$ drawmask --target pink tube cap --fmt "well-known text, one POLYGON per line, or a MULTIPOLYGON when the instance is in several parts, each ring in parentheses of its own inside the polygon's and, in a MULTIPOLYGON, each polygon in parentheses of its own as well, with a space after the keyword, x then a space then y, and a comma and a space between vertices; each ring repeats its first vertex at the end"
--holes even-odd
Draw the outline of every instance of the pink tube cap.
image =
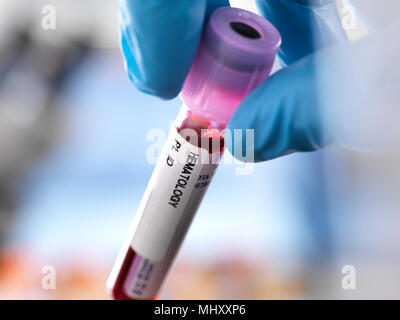
POLYGON ((228 7, 218 9, 214 12, 204 30, 194 63, 185 81, 181 94, 184 103, 197 115, 208 120, 223 124, 227 124, 236 109, 243 99, 270 74, 275 58, 276 53, 281 43, 281 38, 279 33, 273 25, 263 18, 246 10, 228 7))

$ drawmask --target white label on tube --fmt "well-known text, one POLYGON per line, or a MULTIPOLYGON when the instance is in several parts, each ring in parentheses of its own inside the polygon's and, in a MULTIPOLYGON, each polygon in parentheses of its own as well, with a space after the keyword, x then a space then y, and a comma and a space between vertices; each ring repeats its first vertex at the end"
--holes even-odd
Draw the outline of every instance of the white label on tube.
POLYGON ((124 289, 131 298, 138 299, 147 299, 154 298, 157 294, 170 267, 182 241, 190 225, 196 211, 201 202, 204 195, 211 181, 219 160, 222 154, 213 153, 209 155, 210 164, 204 164, 193 190, 191 190, 191 196, 187 203, 180 220, 175 230, 169 246, 162 260, 154 262, 142 257, 137 251, 134 262, 131 266, 129 271, 127 280, 124 285, 124 289))
POLYGON ((159 261, 163 259, 170 245, 179 223, 182 217, 185 213, 185 207, 189 209, 188 202, 198 202, 192 197, 202 197, 206 188, 198 188, 199 180, 204 166, 212 166, 215 170, 216 165, 204 164, 209 159, 209 155, 208 151, 193 145, 187 141, 178 133, 176 129, 172 129, 162 152, 159 158, 136 214, 134 222, 135 226, 133 234, 132 247, 139 255, 154 262, 159 261))

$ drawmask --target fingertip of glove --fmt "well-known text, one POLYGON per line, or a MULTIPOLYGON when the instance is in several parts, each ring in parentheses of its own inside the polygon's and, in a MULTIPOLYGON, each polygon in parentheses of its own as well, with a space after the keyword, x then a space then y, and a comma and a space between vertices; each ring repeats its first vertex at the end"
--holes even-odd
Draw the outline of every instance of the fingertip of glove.
MULTIPOLYGON (((283 108, 281 99, 285 99, 278 94, 283 90, 278 90, 277 85, 281 84, 279 79, 272 77, 265 81, 248 95, 239 106, 228 125, 228 128, 232 134, 232 141, 230 150, 236 158, 235 150, 246 150, 242 153, 252 152, 253 162, 260 162, 274 159, 283 155, 285 150, 286 142, 285 136, 281 133, 285 131, 286 124, 283 118, 284 108, 283 108), (246 142, 246 131, 253 130, 253 141, 246 142), (236 136, 233 131, 237 132, 236 136)), ((240 151, 238 155, 240 158, 240 151)))
POLYGON ((268 149, 259 148, 255 140, 247 139, 247 135, 249 131, 246 131, 246 129, 241 129, 238 128, 234 129, 230 129, 231 135, 232 135, 230 141, 226 145, 231 154, 237 159, 241 161, 255 163, 261 162, 273 159, 277 157, 276 155, 270 153, 268 149))
POLYGON ((141 92, 152 96, 157 97, 163 100, 170 100, 174 98, 178 95, 180 91, 180 87, 170 87, 160 86, 159 84, 152 82, 147 82, 139 80, 134 74, 128 70, 127 72, 128 76, 128 77, 134 86, 141 92))

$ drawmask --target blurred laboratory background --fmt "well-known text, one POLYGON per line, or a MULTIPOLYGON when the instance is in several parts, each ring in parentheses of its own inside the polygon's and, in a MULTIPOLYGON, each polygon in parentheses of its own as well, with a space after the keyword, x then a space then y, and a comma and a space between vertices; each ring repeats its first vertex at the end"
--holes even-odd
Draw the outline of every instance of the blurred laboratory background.
MULTIPOLYGON (((181 104, 179 98, 165 101, 141 93, 128 81, 119 47, 118 22, 118 2, 114 0, 29 0, 0 0, 0 299, 107 299, 105 284, 155 164, 147 162, 146 153, 153 142, 147 138, 147 133, 155 128, 167 131, 181 104), (56 29, 44 29, 41 22, 47 11, 41 11, 48 4, 56 8, 56 29), (47 266, 53 266, 56 273, 56 288, 42 287, 47 266)), ((265 163, 256 164, 252 175, 236 175, 234 170, 242 164, 220 166, 185 241, 174 268, 164 287, 162 299, 229 299, 400 298, 400 273, 399 196, 400 174, 396 154, 390 158, 332 147, 315 153, 295 154, 265 163), (345 266, 355 267, 357 288, 348 288, 343 282, 348 270, 345 266)), ((365 31, 360 27, 349 31, 349 37, 354 40, 363 35, 365 31)), ((252 9, 251 1, 232 1, 233 5, 252 9)))

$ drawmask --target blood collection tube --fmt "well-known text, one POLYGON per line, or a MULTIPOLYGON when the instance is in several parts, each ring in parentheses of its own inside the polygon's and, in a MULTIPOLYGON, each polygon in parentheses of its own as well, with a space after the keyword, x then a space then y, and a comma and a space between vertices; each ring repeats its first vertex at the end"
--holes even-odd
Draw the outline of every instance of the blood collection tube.
POLYGON ((273 25, 258 15, 238 8, 224 7, 214 12, 204 29, 195 60, 183 86, 181 93, 183 105, 166 141, 133 221, 124 245, 111 272, 107 284, 109 295, 114 299, 155 299, 176 255, 215 171, 224 149, 224 130, 236 108, 247 94, 268 77, 281 41, 280 35, 273 25))

